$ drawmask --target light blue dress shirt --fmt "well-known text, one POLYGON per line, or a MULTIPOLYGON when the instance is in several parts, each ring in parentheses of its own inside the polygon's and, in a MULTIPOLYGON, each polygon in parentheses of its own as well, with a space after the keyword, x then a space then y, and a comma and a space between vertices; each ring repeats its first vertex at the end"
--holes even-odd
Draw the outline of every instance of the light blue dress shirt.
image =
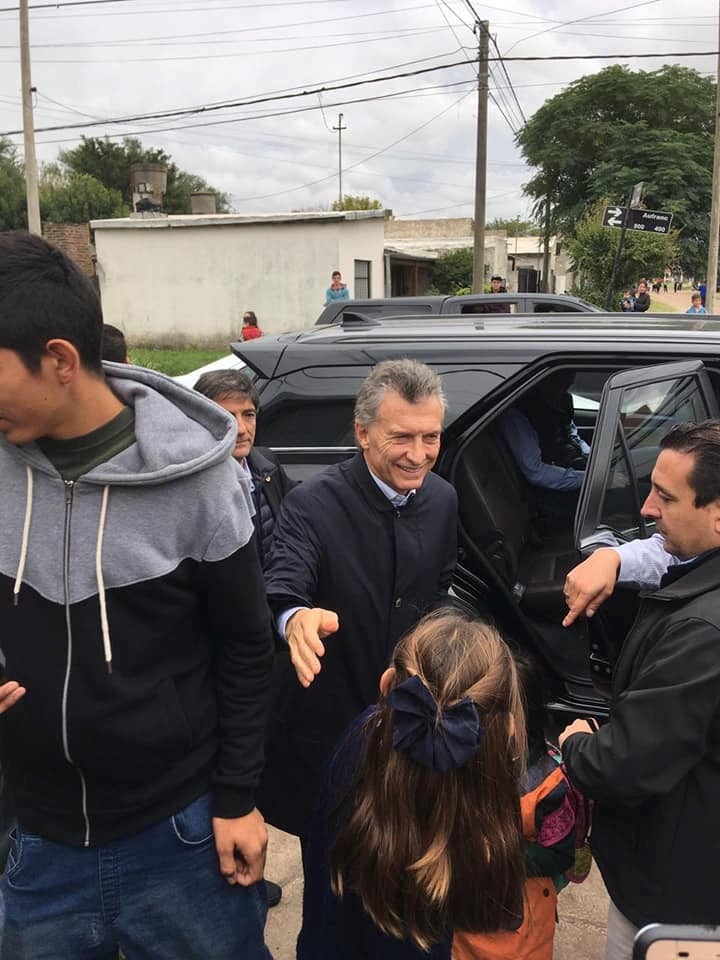
MULTIPOLYGON (((561 491, 576 491, 580 489, 585 475, 584 471, 543 462, 538 434, 524 413, 514 408, 509 408, 499 420, 503 436, 519 468, 530 484, 542 488, 561 491)), ((579 436, 574 423, 570 434, 578 441, 583 454, 588 455, 590 448, 579 436)))

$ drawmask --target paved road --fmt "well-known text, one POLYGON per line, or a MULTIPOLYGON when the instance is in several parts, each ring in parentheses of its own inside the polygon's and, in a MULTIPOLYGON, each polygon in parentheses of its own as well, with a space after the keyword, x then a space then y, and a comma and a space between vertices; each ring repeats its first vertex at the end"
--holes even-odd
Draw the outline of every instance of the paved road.
MULTIPOLYGON (((597 869, 594 865, 590 875, 582 885, 571 885, 561 893, 559 903, 559 919, 554 956, 554 960, 602 960, 604 950, 607 897, 597 869)), ((302 895, 302 877, 299 848, 296 838, 270 828, 270 843, 266 875, 283 886, 283 898, 280 905, 269 912, 266 939, 275 960, 295 960, 295 940, 300 926, 302 895)))

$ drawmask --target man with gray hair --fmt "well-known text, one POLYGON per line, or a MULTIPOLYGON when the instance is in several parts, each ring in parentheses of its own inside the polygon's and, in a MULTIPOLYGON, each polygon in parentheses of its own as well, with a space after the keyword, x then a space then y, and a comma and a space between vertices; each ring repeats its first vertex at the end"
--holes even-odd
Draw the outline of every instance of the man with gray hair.
POLYGON ((355 407, 355 431, 359 451, 352 459, 333 466, 292 490, 284 500, 266 575, 268 599, 289 650, 276 673, 275 705, 272 711, 260 805, 266 818, 273 824, 300 837, 306 836, 326 763, 340 734, 353 718, 377 699, 378 683, 398 639, 429 610, 446 602, 456 560, 457 499, 453 487, 431 471, 439 452, 445 402, 438 374, 415 360, 404 359, 380 362, 360 388, 355 407))

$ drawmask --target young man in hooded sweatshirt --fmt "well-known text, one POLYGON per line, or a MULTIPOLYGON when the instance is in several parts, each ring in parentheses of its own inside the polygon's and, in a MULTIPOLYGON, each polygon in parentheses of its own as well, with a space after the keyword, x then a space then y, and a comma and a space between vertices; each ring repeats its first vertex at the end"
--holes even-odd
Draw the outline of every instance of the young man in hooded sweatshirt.
POLYGON ((4 481, 0 517, 0 641, 5 659, 5 681, 0 688, 0 759, 18 823, 0 886, 6 913, 0 957, 39 960, 110 960, 121 950, 128 960, 223 960, 229 957, 263 958, 265 824, 255 807, 254 792, 262 764, 262 740, 272 657, 272 636, 247 492, 232 456, 237 431, 233 420, 216 405, 156 373, 131 366, 101 363, 102 316, 92 285, 64 255, 39 238, 20 233, 0 233, 0 475, 4 481))

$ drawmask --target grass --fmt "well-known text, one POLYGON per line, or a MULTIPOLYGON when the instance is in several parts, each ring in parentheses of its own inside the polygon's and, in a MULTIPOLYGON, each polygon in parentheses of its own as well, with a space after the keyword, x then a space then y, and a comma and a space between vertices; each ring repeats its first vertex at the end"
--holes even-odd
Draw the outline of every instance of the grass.
POLYGON ((173 376, 184 374, 213 361, 227 354, 227 349, 212 350, 208 349, 186 349, 178 350, 159 348, 132 348, 129 352, 130 362, 173 376))
POLYGON ((651 293, 651 301, 650 312, 667 313, 676 313, 681 312, 676 305, 661 300, 655 295, 651 293))

